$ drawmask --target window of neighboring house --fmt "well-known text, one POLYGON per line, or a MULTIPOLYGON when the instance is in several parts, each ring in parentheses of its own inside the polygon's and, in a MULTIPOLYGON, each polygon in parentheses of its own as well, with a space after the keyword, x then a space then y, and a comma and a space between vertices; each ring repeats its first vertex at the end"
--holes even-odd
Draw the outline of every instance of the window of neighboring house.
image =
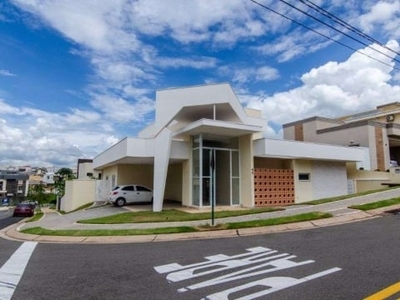
POLYGON ((310 173, 299 173, 298 176, 299 181, 310 181, 310 173))
POLYGON ((3 181, 0 181, 0 190, 3 190, 3 181))
POLYGON ((22 185, 18 185, 17 190, 18 193, 23 193, 23 186, 22 185))

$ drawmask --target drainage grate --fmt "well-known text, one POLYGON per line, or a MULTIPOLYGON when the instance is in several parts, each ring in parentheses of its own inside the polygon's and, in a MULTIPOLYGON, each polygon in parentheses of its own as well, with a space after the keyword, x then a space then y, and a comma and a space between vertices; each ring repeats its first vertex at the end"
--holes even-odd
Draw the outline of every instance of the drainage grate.
POLYGON ((390 210, 389 211, 385 211, 386 213, 390 213, 396 215, 400 215, 400 208, 396 209, 390 210))

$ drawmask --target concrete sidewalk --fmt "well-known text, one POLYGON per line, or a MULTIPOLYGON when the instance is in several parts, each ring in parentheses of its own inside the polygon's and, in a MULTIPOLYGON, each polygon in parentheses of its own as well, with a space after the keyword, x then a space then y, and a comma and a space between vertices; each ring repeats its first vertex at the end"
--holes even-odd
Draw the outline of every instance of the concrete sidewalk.
POLYGON ((283 211, 264 213, 234 217, 215 219, 216 224, 257 220, 296 215, 311 212, 327 212, 332 214, 334 218, 272 226, 232 230, 208 231, 191 233, 152 235, 88 237, 75 237, 43 236, 23 234, 19 230, 34 227, 41 227, 52 230, 84 230, 107 229, 111 230, 122 229, 135 229, 160 228, 182 226, 196 226, 210 224, 211 220, 207 220, 184 222, 146 223, 118 224, 78 224, 78 220, 86 219, 126 212, 126 209, 107 206, 75 212, 70 214, 62 215, 54 211, 44 209, 46 215, 39 221, 27 223, 22 222, 11 226, 1 231, 0 236, 10 239, 21 240, 31 240, 41 242, 74 243, 114 243, 147 242, 203 238, 219 238, 279 232, 294 230, 308 229, 345 223, 373 218, 382 215, 387 210, 400 208, 400 205, 365 212, 351 209, 348 206, 373 202, 393 198, 400 197, 400 188, 376 193, 318 205, 298 205, 288 207, 283 211))

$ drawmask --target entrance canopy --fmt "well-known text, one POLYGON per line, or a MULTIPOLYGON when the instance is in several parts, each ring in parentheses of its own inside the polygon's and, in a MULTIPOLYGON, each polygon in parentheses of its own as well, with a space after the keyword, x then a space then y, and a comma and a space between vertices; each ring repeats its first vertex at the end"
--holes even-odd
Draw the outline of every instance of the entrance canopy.
POLYGON ((247 125, 227 122, 216 120, 202 119, 185 126, 175 133, 175 137, 184 136, 194 136, 200 134, 210 134, 214 136, 220 136, 225 138, 238 137, 243 135, 256 133, 261 131, 262 127, 261 126, 247 125))

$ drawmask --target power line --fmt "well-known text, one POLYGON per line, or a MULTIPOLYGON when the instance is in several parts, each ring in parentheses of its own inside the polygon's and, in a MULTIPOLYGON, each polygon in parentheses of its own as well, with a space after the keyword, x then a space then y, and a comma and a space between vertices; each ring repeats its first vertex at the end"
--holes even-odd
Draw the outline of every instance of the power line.
POLYGON ((360 51, 360 50, 354 48, 334 39, 328 36, 297 21, 261 3, 255 0, 249 0, 252 2, 257 5, 278 15, 300 26, 321 36, 338 44, 351 50, 367 57, 383 64, 392 68, 400 71, 400 68, 398 68, 376 58, 360 51))
POLYGON ((379 50, 372 47, 366 43, 357 39, 354 37, 344 32, 325 22, 312 15, 301 9, 284 0, 278 0, 296 10, 311 18, 324 25, 345 36, 375 51, 395 61, 400 63, 400 61, 393 57, 392 57, 385 53, 379 50))
POLYGON ((382 47, 388 50, 397 55, 400 55, 400 53, 388 47, 379 41, 361 31, 361 30, 351 25, 333 14, 323 8, 312 2, 308 0, 299 0, 300 2, 314 10, 330 19, 336 23, 339 24, 349 30, 370 41, 377 44, 382 47))

